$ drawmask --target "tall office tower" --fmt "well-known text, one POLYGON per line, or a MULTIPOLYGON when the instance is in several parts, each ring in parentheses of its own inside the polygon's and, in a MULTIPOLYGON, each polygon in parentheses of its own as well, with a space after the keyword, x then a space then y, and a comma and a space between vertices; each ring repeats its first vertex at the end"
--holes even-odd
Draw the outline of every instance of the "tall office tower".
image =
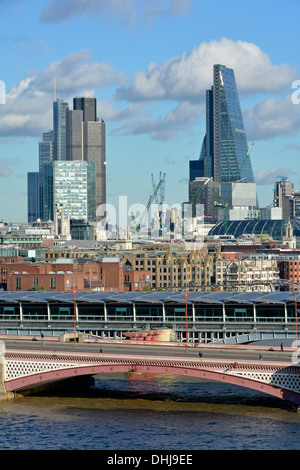
POLYGON ((53 103, 53 129, 54 135, 53 160, 66 160, 66 113, 69 108, 68 103, 59 98, 53 103))
POLYGON ((96 164, 93 162, 78 161, 54 161, 44 166, 44 213, 48 219, 55 220, 56 216, 61 216, 62 209, 65 214, 68 212, 69 219, 89 221, 96 221, 96 164))
POLYGON ((83 121, 97 121, 97 105, 96 98, 90 97, 82 97, 78 98, 78 97, 73 99, 73 110, 82 110, 83 112, 83 121))
POLYGON ((82 126, 83 122, 83 110, 68 110, 66 113, 66 160, 83 160, 83 138, 82 134, 83 130, 82 126))
POLYGON ((84 160, 88 162, 95 162, 96 166, 96 201, 97 207, 106 203, 106 155, 105 122, 101 120, 98 122, 93 122, 91 121, 83 123, 83 148, 84 160))
MULTIPOLYGON (((73 99, 73 104, 74 112, 79 113, 81 109, 83 122, 82 123, 82 156, 80 156, 85 161, 96 163, 96 203, 97 207, 106 203, 106 135, 105 122, 101 119, 97 119, 97 103, 96 98, 83 97, 81 98, 78 97, 73 99)), ((75 149, 79 147, 79 135, 77 144, 73 143, 72 148, 67 144, 68 148, 67 153, 67 158, 71 160, 79 159, 79 152, 76 153, 75 149)), ((80 118, 78 114, 78 129, 80 118)), ((70 122, 70 116, 67 121, 70 122)), ((70 115, 70 111, 66 116, 70 115)), ((73 122, 75 122, 75 118, 74 116, 73 122)))
POLYGON ((203 140, 199 161, 190 162, 190 180, 198 177, 212 177, 214 181, 223 182, 234 182, 243 179, 244 182, 253 183, 254 179, 250 157, 248 154, 248 147, 246 135, 235 78, 234 71, 223 65, 214 65, 213 72, 213 85, 211 89, 206 91, 206 134, 203 140))
POLYGON ((35 222, 40 216, 40 198, 39 187, 40 189, 39 180, 39 172, 28 172, 27 175, 27 217, 28 223, 35 222))
POLYGON ((290 218, 293 218, 294 214, 293 202, 294 190, 294 186, 292 182, 283 177, 280 181, 275 181, 274 192, 273 206, 276 207, 282 208, 282 219, 286 220, 290 218))
POLYGON ((49 131, 42 134, 42 142, 39 143, 39 171, 41 172, 45 163, 48 163, 53 160, 53 146, 54 134, 53 129, 49 131))
POLYGON ((39 218, 44 220, 43 205, 43 177, 44 165, 52 161, 53 159, 53 132, 52 130, 42 134, 42 142, 39 143, 39 218))

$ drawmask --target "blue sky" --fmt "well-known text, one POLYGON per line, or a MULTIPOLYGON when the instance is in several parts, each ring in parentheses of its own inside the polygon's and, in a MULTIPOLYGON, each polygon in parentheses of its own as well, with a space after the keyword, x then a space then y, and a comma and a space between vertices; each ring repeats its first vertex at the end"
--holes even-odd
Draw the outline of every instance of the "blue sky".
POLYGON ((118 196, 128 196, 128 204, 147 202, 152 189, 151 174, 158 180, 159 172, 166 173, 166 200, 169 205, 180 203, 188 199, 188 161, 198 158, 205 130, 204 102, 206 89, 212 85, 212 67, 214 63, 221 63, 235 70, 249 145, 254 142, 251 157, 261 207, 272 203, 274 181, 279 176, 287 176, 300 190, 300 107, 292 97, 300 98, 293 83, 299 79, 300 5, 296 0, 235 1, 167 0, 0 0, 0 44, 1 60, 0 79, 6 84, 6 104, 0 104, 0 220, 8 218, 11 223, 27 221, 27 172, 38 170, 38 146, 42 133, 52 128, 53 82, 56 78, 56 95, 72 103, 73 96, 96 96, 98 103, 98 116, 106 121, 107 157, 107 202, 118 206, 118 196))

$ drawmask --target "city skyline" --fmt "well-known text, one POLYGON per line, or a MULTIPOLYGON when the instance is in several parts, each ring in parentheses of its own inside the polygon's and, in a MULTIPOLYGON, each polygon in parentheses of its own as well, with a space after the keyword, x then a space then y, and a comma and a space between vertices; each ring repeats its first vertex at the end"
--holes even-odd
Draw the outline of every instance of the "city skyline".
POLYGON ((25 222, 27 218, 27 172, 38 171, 38 154, 42 134, 52 129, 52 104, 55 96, 69 103, 77 96, 95 96, 98 104, 97 115, 106 122, 107 168, 107 202, 118 205, 118 196, 126 195, 131 203, 146 203, 152 190, 151 175, 166 172, 166 200, 169 205, 185 202, 188 196, 189 160, 198 160, 205 132, 205 91, 210 88, 213 64, 221 63, 235 71, 248 143, 255 142, 251 157, 260 206, 272 204, 274 184, 278 176, 288 177, 300 189, 300 177, 297 163, 300 150, 300 107, 295 100, 300 76, 296 50, 299 32, 296 23, 300 7, 294 0, 287 0, 283 9, 278 1, 260 3, 256 0, 244 6, 241 13, 238 1, 217 2, 217 14, 215 6, 191 0, 105 2, 87 1, 83 12, 80 2, 73 0, 41 2, 1 0, 0 5, 1 17, 6 19, 1 28, 0 48, 3 59, 0 79, 6 84, 6 103, 0 105, 0 168, 1 196, 8 201, 0 211, 0 219, 12 222, 25 222), (276 29, 280 23, 280 35, 276 29))

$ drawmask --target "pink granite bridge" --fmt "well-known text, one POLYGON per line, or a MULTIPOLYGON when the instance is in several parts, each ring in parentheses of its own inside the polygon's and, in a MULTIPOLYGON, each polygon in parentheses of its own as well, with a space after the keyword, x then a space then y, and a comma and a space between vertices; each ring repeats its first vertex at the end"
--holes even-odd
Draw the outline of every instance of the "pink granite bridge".
POLYGON ((289 361, 256 361, 244 360, 240 361, 208 358, 187 358, 183 357, 127 354, 111 354, 91 353, 71 351, 65 352, 46 350, 28 350, 10 349, 3 352, 0 367, 0 395, 2 399, 7 400, 14 397, 16 393, 23 393, 32 389, 38 390, 39 386, 74 377, 113 373, 164 374, 168 374, 217 381, 249 388, 295 404, 300 406, 300 367, 289 361))

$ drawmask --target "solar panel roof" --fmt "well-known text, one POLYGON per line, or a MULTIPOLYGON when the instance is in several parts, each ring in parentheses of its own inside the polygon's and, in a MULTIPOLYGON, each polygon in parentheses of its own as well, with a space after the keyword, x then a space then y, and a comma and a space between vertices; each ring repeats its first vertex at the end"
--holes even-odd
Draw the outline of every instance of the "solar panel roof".
MULTIPOLYGON (((91 302, 95 303, 114 302, 132 303, 137 302, 161 303, 168 302, 185 303, 185 291, 151 291, 147 292, 141 291, 132 292, 116 291, 80 291, 76 293, 76 301, 81 302, 91 302)), ((295 301, 295 293, 286 291, 266 292, 229 292, 225 291, 213 292, 207 292, 203 291, 195 292, 188 292, 187 303, 214 303, 221 304, 225 302, 252 303, 283 303, 295 301)), ((70 291, 66 292, 62 291, 57 292, 49 291, 0 291, 0 302, 63 302, 70 303, 74 302, 74 293, 70 291)))

